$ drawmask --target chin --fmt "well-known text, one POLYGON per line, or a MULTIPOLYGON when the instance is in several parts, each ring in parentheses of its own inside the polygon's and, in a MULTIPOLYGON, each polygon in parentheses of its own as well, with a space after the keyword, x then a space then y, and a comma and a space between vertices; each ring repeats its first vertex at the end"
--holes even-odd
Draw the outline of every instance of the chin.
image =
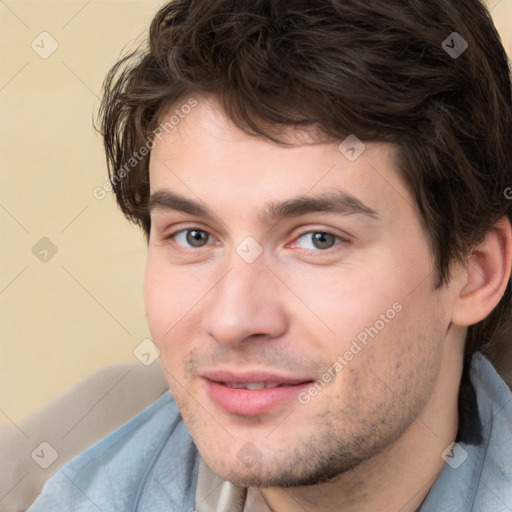
POLYGON ((208 463, 207 457, 203 457, 208 466, 220 477, 239 487, 250 487, 267 488, 274 487, 287 488, 311 486, 332 481, 342 474, 351 471, 366 459, 342 459, 321 461, 317 460, 310 460, 306 463, 295 459, 291 460, 291 466, 289 457, 288 462, 275 460, 271 462, 271 466, 267 463, 256 463, 248 466, 238 460, 224 463, 216 457, 213 464, 208 463))

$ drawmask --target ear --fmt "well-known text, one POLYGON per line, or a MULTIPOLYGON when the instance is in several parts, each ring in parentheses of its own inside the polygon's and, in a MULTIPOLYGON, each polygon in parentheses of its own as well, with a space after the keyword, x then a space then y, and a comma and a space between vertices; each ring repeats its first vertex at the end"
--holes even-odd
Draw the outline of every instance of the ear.
POLYGON ((487 317, 499 302, 504 293, 510 279, 512 260, 512 239, 510 222, 506 217, 502 217, 487 233, 482 242, 476 247, 468 258, 467 265, 463 272, 462 286, 455 302, 452 314, 452 321, 455 325, 466 326, 475 324, 487 317))

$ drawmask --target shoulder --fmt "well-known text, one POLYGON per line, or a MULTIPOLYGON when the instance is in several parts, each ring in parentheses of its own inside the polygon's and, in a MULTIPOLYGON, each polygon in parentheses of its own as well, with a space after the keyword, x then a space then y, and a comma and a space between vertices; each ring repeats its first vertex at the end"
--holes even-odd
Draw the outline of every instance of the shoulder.
POLYGON ((450 512, 454 510, 462 512, 509 512, 512 504, 512 435, 512 393, 508 386, 498 374, 492 364, 481 353, 475 353, 472 358, 470 370, 470 378, 474 388, 476 400, 471 409, 470 414, 479 431, 478 441, 460 441, 451 446, 451 455, 445 459, 446 463, 431 489, 421 508, 421 512, 450 512))
MULTIPOLYGON (((137 501, 145 498, 147 487, 157 484, 163 475, 158 474, 162 465, 159 459, 165 454, 167 468, 171 471, 173 463, 180 467, 179 478, 174 482, 165 482, 170 489, 160 489, 160 493, 174 496, 176 500, 187 499, 183 494, 183 486, 179 489, 171 489, 181 484, 178 479, 191 480, 196 472, 196 449, 181 416, 179 409, 170 392, 166 392, 142 412, 124 425, 73 459, 59 470, 45 485, 42 492, 28 510, 30 512, 39 512, 51 510, 73 510, 79 512, 100 509, 104 512, 114 511, 133 510, 137 501), (183 458, 184 450, 189 454, 188 458, 183 458)), ((154 495, 154 500, 158 500, 158 496, 154 495)))
POLYGON ((479 477, 479 484, 475 493, 474 510, 508 511, 512 503, 512 466, 510 462, 512 458, 512 390, 498 374, 492 364, 482 355, 478 353, 473 356, 471 377, 474 384, 478 398, 478 409, 484 432, 484 445, 480 452, 482 460, 481 473, 479 477))
POLYGON ((482 353, 478 352, 472 356, 470 371, 470 378, 474 391, 477 407, 473 407, 472 415, 478 418, 484 439, 484 444, 494 445, 503 437, 510 438, 512 434, 512 392, 509 386, 498 373, 492 363, 482 353))

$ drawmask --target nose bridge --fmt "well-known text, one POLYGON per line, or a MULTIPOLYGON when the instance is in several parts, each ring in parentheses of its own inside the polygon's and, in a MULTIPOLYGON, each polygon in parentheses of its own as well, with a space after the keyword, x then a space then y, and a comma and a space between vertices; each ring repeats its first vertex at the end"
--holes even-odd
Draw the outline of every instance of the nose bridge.
POLYGON ((278 336, 286 327, 286 323, 284 311, 272 283, 272 274, 266 267, 264 258, 260 257, 249 263, 234 251, 229 261, 227 271, 217 283, 212 292, 205 318, 207 332, 219 342, 226 344, 236 344, 253 335, 266 335, 270 337, 278 336))

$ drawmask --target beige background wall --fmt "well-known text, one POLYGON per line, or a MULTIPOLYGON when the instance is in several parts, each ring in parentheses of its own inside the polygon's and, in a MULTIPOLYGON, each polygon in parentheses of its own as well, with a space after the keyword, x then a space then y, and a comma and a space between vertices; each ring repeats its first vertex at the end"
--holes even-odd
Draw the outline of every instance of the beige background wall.
MULTIPOLYGON (((110 196, 102 200, 94 199, 93 189, 105 183, 106 173, 100 137, 92 131, 91 118, 99 103, 102 80, 122 48, 141 34, 162 1, 22 1, 0 1, 0 240, 0 422, 16 421, 92 371, 113 362, 135 360, 133 350, 150 334, 146 325, 142 293, 145 248, 142 234, 122 218, 110 196), (59 47, 48 56, 55 43, 59 47)), ((512 56, 512 0, 490 0, 493 15, 512 56)))
POLYGON ((95 369, 116 361, 134 360, 133 350, 149 333, 146 325, 142 294, 145 246, 139 231, 124 220, 110 195, 102 200, 94 199, 92 190, 106 181, 106 171, 100 138, 92 129, 92 116, 98 106, 103 78, 123 47, 143 32, 161 1, 93 1, 0 2, 0 164, 1 174, 0 203, 1 256, 0 263, 0 422, 6 421, 6 415, 15 421, 95 369), (42 237, 46 237, 56 246, 57 252, 46 255, 44 242, 38 257, 48 259, 44 263, 31 251, 42 237), (44 57, 53 47, 50 38, 41 32, 47 32, 58 44, 57 51, 44 59, 31 48, 32 40, 44 57))

